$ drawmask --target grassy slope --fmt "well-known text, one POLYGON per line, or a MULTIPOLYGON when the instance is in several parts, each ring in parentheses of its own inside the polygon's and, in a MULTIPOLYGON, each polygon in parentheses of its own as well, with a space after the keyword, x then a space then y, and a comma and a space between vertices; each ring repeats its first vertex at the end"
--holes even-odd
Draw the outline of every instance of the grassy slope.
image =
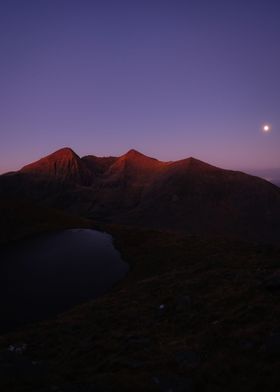
POLYGON ((111 231, 124 258, 132 266, 127 278, 106 296, 90 303, 80 306, 52 321, 32 326, 23 331, 4 336, 0 340, 0 346, 4 351, 9 344, 26 343, 28 348, 21 358, 39 361, 47 368, 45 377, 36 377, 23 375, 15 377, 4 377, 1 382, 3 390, 16 391, 38 390, 47 391, 92 391, 89 385, 100 385, 102 391, 147 391, 151 390, 196 391, 275 391, 280 389, 279 367, 280 363, 280 347, 273 351, 270 344, 271 336, 280 324, 279 295, 264 288, 263 279, 278 268, 280 263, 280 249, 217 240, 209 242, 192 237, 175 234, 127 229, 112 226, 106 229, 111 231), (161 304, 165 305, 163 310, 158 309, 161 304))
POLYGON ((75 227, 88 227, 93 224, 84 219, 78 217, 72 216, 57 210, 49 208, 43 208, 35 205, 27 201, 16 201, 0 200, 0 245, 12 241, 19 240, 32 235, 44 232, 75 227))

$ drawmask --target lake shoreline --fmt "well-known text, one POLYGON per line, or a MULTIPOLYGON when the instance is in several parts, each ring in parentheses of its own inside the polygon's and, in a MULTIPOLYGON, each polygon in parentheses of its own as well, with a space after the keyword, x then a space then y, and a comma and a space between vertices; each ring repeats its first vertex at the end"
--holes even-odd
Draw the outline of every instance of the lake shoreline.
POLYGON ((35 236, 1 248, 0 253, 1 262, 0 269, 1 274, 0 283, 0 302, 3 318, 1 331, 11 332, 11 328, 22 326, 27 323, 42 321, 60 314, 80 304, 96 298, 100 295, 104 295, 115 283, 124 277, 128 269, 127 264, 123 262, 119 253, 113 244, 113 240, 111 234, 91 229, 77 228, 45 234, 41 233, 35 236), (9 324, 8 320, 15 320, 19 317, 18 321, 9 324), (46 317, 43 316, 45 308, 46 317))

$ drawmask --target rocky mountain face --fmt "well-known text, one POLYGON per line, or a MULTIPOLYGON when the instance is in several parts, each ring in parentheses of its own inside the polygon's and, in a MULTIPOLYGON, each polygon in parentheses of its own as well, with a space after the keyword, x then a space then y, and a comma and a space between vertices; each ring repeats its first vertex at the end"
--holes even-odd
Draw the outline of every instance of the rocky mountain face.
POLYGON ((0 199, 30 199, 37 204, 77 213, 80 215, 102 221, 173 230, 180 230, 194 234, 226 235, 259 240, 278 240, 280 232, 280 188, 262 179, 239 172, 220 169, 193 158, 189 158, 174 162, 162 162, 132 150, 120 157, 103 157, 87 156, 81 158, 69 148, 64 148, 23 168, 17 172, 0 176, 0 199))
POLYGON ((92 175, 91 171, 75 152, 69 148, 63 148, 46 157, 43 158, 36 162, 23 167, 20 171, 21 174, 39 179, 53 181, 60 181, 64 183, 83 184, 90 184, 92 175))

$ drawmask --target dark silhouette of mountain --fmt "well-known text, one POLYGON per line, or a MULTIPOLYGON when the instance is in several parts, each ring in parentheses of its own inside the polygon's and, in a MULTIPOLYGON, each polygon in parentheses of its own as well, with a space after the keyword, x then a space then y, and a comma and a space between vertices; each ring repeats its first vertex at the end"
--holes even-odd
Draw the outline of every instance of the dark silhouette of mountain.
POLYGON ((192 157, 174 162, 162 162, 146 156, 132 149, 120 157, 104 157, 88 156, 81 158, 69 148, 64 148, 23 168, 18 172, 0 176, 0 197, 30 199, 40 205, 57 208, 102 221, 173 230, 180 230, 198 234, 236 236, 248 239, 259 239, 268 240, 279 238, 280 226, 280 188, 260 178, 240 172, 220 169, 192 157))
POLYGON ((30 202, 18 200, 8 200, 0 199, 0 245, 19 240, 43 233, 71 228, 81 227, 89 228, 93 223, 79 217, 72 216, 62 211, 58 211, 52 208, 44 208, 36 204, 30 202))
POLYGON ((278 186, 279 188, 280 184, 280 168, 273 168, 269 169, 252 169, 244 170, 246 173, 263 178, 268 181, 278 186))

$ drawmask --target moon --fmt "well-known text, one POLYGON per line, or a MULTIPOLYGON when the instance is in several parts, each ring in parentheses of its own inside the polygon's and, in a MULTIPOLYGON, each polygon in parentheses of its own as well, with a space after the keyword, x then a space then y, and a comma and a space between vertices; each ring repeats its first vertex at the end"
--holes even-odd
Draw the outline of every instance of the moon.
POLYGON ((262 131, 265 133, 269 133, 271 130, 271 126, 268 124, 264 124, 262 127, 262 131))

